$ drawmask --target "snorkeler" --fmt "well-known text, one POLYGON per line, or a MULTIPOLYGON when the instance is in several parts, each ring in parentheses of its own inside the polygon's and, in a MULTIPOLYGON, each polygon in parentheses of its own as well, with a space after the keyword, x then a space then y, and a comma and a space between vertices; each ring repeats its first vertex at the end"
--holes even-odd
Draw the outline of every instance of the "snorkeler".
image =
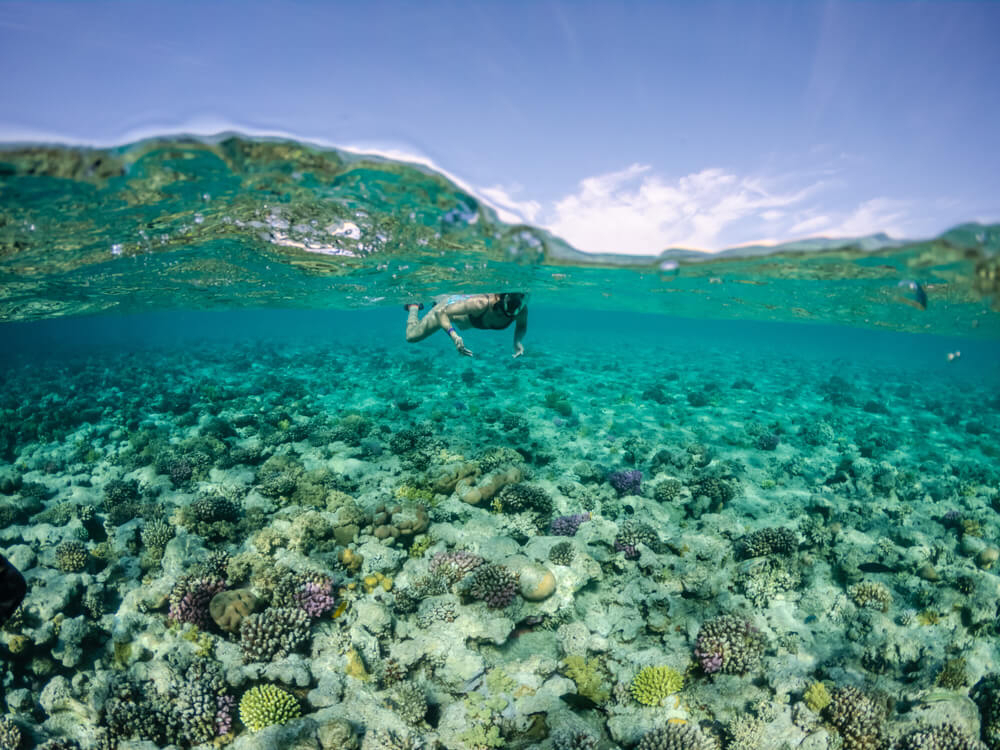
POLYGON ((413 343, 423 340, 439 329, 446 331, 454 343, 458 352, 464 356, 473 356, 456 329, 466 330, 470 328, 500 330, 507 328, 512 322, 516 321, 514 336, 514 359, 525 353, 521 342, 527 330, 527 295, 523 293, 485 294, 473 294, 441 295, 436 297, 432 306, 423 319, 418 319, 418 311, 424 308, 422 304, 408 304, 404 306, 408 313, 406 329, 406 341, 413 343))
POLYGON ((21 573, 0 554, 0 626, 5 623, 22 602, 26 594, 27 586, 21 573))

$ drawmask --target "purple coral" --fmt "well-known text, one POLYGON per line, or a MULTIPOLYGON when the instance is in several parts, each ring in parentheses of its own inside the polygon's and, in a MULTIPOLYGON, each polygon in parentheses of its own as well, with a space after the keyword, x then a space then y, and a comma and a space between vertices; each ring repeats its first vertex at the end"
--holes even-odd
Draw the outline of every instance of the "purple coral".
POLYGON ((214 596, 227 588, 225 582, 221 578, 211 577, 184 576, 176 583, 169 596, 168 619, 172 622, 181 624, 190 623, 202 629, 207 628, 210 622, 209 604, 214 596))
POLYGON ((616 540, 614 544, 615 551, 624 552, 624 557, 629 560, 639 560, 640 554, 636 545, 616 540))
POLYGON ((470 578, 467 592, 471 597, 485 602, 488 607, 496 609, 505 607, 513 601, 518 592, 519 574, 500 564, 488 564, 477 567, 470 578))
POLYGON ((217 735, 222 736, 226 734, 231 730, 232 724, 232 713, 236 703, 234 696, 227 694, 221 694, 216 697, 217 709, 215 719, 215 727, 217 735))
POLYGON ((322 583, 314 581, 306 581, 294 595, 297 605, 312 618, 318 618, 335 607, 335 601, 332 591, 332 581, 327 579, 322 583))
POLYGON ((766 451, 775 451, 780 443, 780 436, 776 433, 768 433, 758 437, 756 441, 756 445, 758 449, 766 451))
POLYGON ((575 536, 581 524, 591 518, 590 513, 576 514, 561 516, 553 520, 550 526, 550 534, 562 536, 575 536))
POLYGON ((609 477, 609 481, 620 497, 628 494, 637 495, 641 493, 642 471, 635 469, 624 470, 613 472, 609 477))

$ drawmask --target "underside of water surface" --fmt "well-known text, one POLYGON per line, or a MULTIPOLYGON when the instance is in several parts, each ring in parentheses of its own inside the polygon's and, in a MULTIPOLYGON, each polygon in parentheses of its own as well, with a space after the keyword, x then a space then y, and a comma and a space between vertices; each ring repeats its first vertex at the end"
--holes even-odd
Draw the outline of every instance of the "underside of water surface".
POLYGON ((807 241, 774 248, 749 247, 716 254, 667 249, 658 258, 584 254, 541 229, 499 222, 491 207, 437 173, 412 165, 293 142, 221 136, 213 139, 164 138, 108 149, 10 147, 0 151, 0 320, 12 321, 104 312, 247 307, 358 309, 425 299, 443 292, 530 290, 537 302, 565 307, 661 313, 697 318, 820 322, 946 334, 997 335, 999 227, 966 225, 924 242, 892 241, 883 236, 854 241, 807 241), (915 305, 900 284, 921 283, 929 304, 915 305))
POLYGON ((1000 309, 997 226, 966 225, 925 241, 829 240, 711 254, 667 249, 657 258, 585 255, 537 227, 505 224, 475 194, 424 168, 297 143, 226 136, 211 139, 165 138, 104 150, 30 146, 0 150, 0 552, 27 581, 27 597, 0 625, 0 749, 299 748, 303 750, 658 750, 976 750, 1000 748, 1000 309), (525 331, 461 329, 466 357, 443 330, 408 344, 404 305, 449 293, 530 291, 525 331))

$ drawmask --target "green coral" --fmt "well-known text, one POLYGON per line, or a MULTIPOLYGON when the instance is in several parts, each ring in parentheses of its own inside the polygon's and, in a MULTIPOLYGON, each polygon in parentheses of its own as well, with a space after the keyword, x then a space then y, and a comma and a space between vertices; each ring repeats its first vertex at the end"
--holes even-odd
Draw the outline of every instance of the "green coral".
MULTIPOLYGON (((181 637, 185 640, 193 644, 196 648, 196 654, 201 657, 207 657, 211 655, 214 647, 214 643, 211 635, 201 630, 195 625, 191 624, 182 628, 181 637)), ((177 627, 175 624, 172 628, 177 627)))
POLYGON ((502 692, 511 692, 516 689, 517 683, 510 677, 501 668, 497 667, 489 671, 485 677, 484 683, 492 695, 495 695, 502 692))
POLYGON ((517 683, 500 668, 494 668, 486 674, 483 683, 487 693, 472 692, 468 694, 463 702, 466 718, 470 728, 459 735, 459 739, 465 746, 474 750, 482 750, 486 748, 503 747, 507 744, 495 722, 497 716, 510 705, 510 701, 501 693, 509 693, 516 689, 517 683))
MULTIPOLYGON (((465 712, 470 728, 461 734, 459 738, 465 745, 476 750, 483 748, 504 747, 506 742, 500 734, 499 729, 493 722, 494 716, 509 706, 509 701, 501 695, 485 695, 474 692, 468 695, 464 701, 465 712)), ((488 674, 487 681, 491 680, 488 674)))
POLYGON ((286 691, 274 685, 260 685, 252 688, 244 694, 239 704, 240 716, 241 720, 251 731, 256 732, 273 725, 280 725, 297 718, 301 715, 301 708, 297 699, 286 691))
POLYGON ((639 703, 649 706, 660 706, 666 697, 681 690, 683 686, 683 676, 676 670, 668 666, 645 666, 634 678, 630 687, 631 694, 639 703))
POLYGON ((499 728, 495 725, 487 727, 483 725, 478 725, 465 731, 459 736, 459 740, 469 747, 475 750, 480 750, 483 748, 497 748, 506 746, 506 741, 500 734, 499 728))
POLYGON ((563 393, 555 391, 551 391, 545 394, 545 406, 555 411, 563 417, 567 418, 571 416, 573 411, 573 407, 567 395, 563 393))
POLYGON ((567 677, 573 680, 577 687, 577 693, 597 703, 604 703, 609 698, 609 691, 604 685, 603 669, 600 662, 596 659, 587 659, 580 655, 570 655, 566 657, 564 671, 567 677))

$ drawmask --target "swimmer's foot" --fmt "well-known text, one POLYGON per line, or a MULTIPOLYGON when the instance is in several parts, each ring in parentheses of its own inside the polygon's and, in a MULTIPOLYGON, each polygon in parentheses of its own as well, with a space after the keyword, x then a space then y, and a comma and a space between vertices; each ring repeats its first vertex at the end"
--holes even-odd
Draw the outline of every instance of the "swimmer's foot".
POLYGON ((405 311, 409 312, 411 308, 416 308, 417 312, 424 309, 423 303, 407 303, 403 305, 405 311))

